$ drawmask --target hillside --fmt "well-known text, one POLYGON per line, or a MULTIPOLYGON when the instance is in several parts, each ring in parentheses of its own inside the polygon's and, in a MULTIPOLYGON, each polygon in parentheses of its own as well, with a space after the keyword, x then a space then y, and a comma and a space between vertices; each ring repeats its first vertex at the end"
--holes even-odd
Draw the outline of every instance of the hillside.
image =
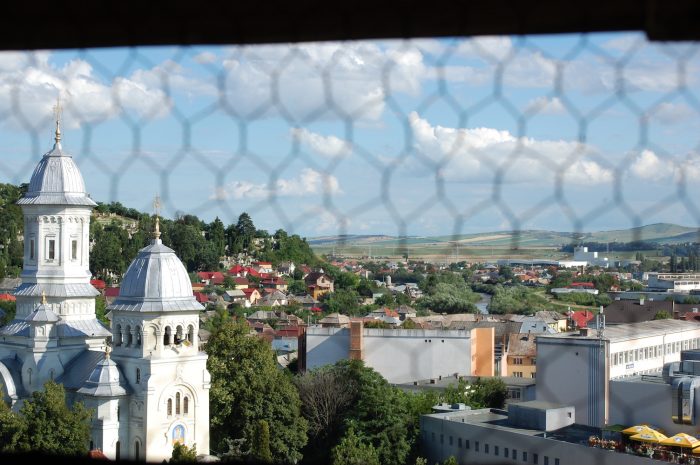
POLYGON ((413 236, 401 237, 381 235, 355 235, 329 236, 310 238, 309 242, 312 247, 331 246, 356 247, 379 247, 386 248, 407 246, 411 247, 418 246, 425 248, 435 247, 439 248, 512 247, 524 248, 535 247, 559 247, 565 244, 581 242, 620 242, 645 241, 671 244, 689 242, 697 242, 700 237, 700 229, 665 223, 658 223, 640 227, 627 229, 581 233, 549 231, 543 230, 501 231, 472 234, 440 236, 413 236))

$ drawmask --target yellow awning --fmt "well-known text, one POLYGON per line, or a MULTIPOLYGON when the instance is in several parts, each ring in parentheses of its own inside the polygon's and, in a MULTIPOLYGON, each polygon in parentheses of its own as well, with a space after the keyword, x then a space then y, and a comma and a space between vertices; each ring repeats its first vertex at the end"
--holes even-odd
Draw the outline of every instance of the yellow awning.
POLYGON ((679 433, 675 435, 661 441, 660 444, 665 445, 672 446, 689 448, 693 448, 700 447, 700 441, 696 438, 685 433, 679 433))
POLYGON ((668 438, 663 434, 658 432, 650 429, 650 431, 636 434, 630 437, 630 440, 653 443, 659 443, 668 438))
POLYGON ((623 434, 632 435, 648 432, 655 431, 647 425, 635 425, 637 426, 632 426, 621 431, 623 434))

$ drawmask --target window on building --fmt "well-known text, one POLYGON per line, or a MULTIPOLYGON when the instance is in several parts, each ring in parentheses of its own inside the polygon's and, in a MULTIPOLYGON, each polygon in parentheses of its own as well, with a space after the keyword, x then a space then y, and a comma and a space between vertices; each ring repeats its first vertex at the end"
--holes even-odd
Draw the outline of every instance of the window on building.
POLYGON ((514 364, 517 365, 522 365, 523 363, 523 359, 519 357, 515 357, 517 358, 514 358, 514 364))
POLYGON ((187 340, 191 345, 194 341, 194 325, 189 325, 188 327, 187 336, 187 340))
POLYGON ((117 406, 117 411, 116 409, 117 416, 116 414, 117 418, 117 421, 120 421, 120 406, 117 406))
POLYGON ((548 456, 544 456, 544 465, 549 465, 549 458, 548 456))
POLYGON ((115 346, 121 346, 122 344, 122 330, 121 325, 116 325, 116 329, 114 334, 115 340, 114 339, 115 346))
POLYGON ((181 397, 179 392, 177 393, 176 394, 176 415, 180 415, 181 409, 180 410, 181 402, 181 397))
POLYGON ((172 416, 172 399, 168 399, 167 402, 167 416, 172 416))
POLYGON ((505 447, 504 448, 504 457, 508 458, 509 454, 509 448, 505 447))
POLYGON ((484 445, 484 453, 487 454, 489 453, 489 445, 490 444, 486 443, 484 445))
POLYGON ((134 456, 136 461, 139 461, 140 459, 140 443, 139 441, 135 441, 134 446, 134 456))
POLYGON ((30 239, 29 250, 30 258, 31 260, 35 260, 35 241, 34 239, 30 239))
POLYGON ((533 453, 533 464, 536 465, 539 463, 539 458, 537 453, 533 453))
POLYGON ((442 434, 440 434, 440 444, 444 444, 444 435, 442 434))
POLYGON ((555 458, 554 461, 554 465, 560 465, 560 461, 559 458, 555 458))
POLYGON ((136 384, 140 384, 141 378, 141 372, 140 368, 136 368, 136 384))
POLYGON ((527 462, 528 458, 528 455, 526 451, 523 451, 522 454, 522 460, 523 462, 527 462))
POLYGON ((470 441, 467 439, 465 439, 465 449, 470 449, 470 441))
POLYGON ((512 460, 517 460, 517 451, 516 449, 512 449, 512 457, 511 455, 512 460))
POLYGON ((117 461, 120 460, 120 441, 117 441, 116 444, 115 458, 117 461))
POLYGON ((140 347, 142 342, 142 337, 140 325, 135 328, 135 345, 136 347, 140 347))
POLYGON ((168 326, 166 326, 165 329, 163 339, 164 337, 164 346, 168 346, 170 345, 171 335, 171 328, 168 326))
POLYGON ((474 448, 475 452, 479 452, 479 441, 475 441, 474 445, 476 446, 474 448))
POLYGON ((452 446, 453 444, 453 437, 451 436, 449 436, 449 445, 452 446))
POLYGON ((48 242, 48 252, 47 259, 50 260, 54 260, 55 258, 55 254, 56 250, 55 249, 56 241, 53 239, 49 239, 48 242))
POLYGON ((435 442, 436 436, 435 437, 435 432, 430 433, 432 434, 432 441, 435 442))
POLYGON ((494 454, 495 456, 499 456, 499 446, 494 446, 494 454))
POLYGON ((522 378, 523 376, 523 372, 513 372, 513 376, 515 377, 519 377, 522 378))
POLYGON ((72 239, 74 240, 71 240, 71 259, 73 260, 77 260, 78 252, 78 242, 76 239, 72 239))
POLYGON ((133 343, 132 337, 133 339, 132 331, 130 326, 127 326, 126 329, 126 343, 127 347, 133 346, 132 345, 132 341, 133 343))

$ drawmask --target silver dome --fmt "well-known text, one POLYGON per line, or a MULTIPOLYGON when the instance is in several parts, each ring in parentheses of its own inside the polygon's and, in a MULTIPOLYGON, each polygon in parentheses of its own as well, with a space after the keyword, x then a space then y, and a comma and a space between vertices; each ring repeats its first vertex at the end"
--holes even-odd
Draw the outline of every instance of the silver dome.
POLYGON ((168 311, 198 311, 204 308, 194 297, 189 276, 184 266, 173 250, 162 244, 161 239, 153 239, 150 245, 142 249, 127 270, 120 288, 120 294, 109 307, 110 310, 121 310, 149 312, 168 311))
POLYGON ((120 370, 116 363, 106 356, 102 361, 98 362, 94 369, 78 391, 81 394, 99 397, 104 396, 110 397, 117 396, 122 396, 129 393, 129 387, 120 370))
POLYGON ((95 206, 96 204, 86 193, 83 178, 72 157, 63 153, 60 141, 56 141, 52 150, 45 154, 33 172, 27 192, 23 198, 17 202, 21 205, 37 204, 46 205, 74 205, 95 206))

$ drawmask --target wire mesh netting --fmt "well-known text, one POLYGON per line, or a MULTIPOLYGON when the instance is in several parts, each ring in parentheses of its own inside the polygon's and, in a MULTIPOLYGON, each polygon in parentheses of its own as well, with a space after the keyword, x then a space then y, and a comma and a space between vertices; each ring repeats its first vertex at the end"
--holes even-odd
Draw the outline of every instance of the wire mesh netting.
MULTIPOLYGON (((160 191, 166 213, 184 212, 231 221, 244 209, 265 227, 281 227, 310 236, 350 233, 367 234, 457 236, 473 232, 540 229, 581 232, 665 222, 697 226, 700 220, 695 183, 699 170, 698 155, 697 46, 685 43, 650 43, 638 34, 552 36, 548 37, 490 37, 470 39, 331 43, 235 47, 143 48, 2 54, 2 173, 5 181, 26 182, 36 161, 52 142, 52 109, 59 94, 63 100, 64 145, 77 160, 93 197, 101 201, 116 201, 148 211, 151 198, 160 191)), ((522 237, 515 233, 510 240, 517 247, 522 237)))
MULTIPOLYGON (((63 105, 64 148, 75 157, 94 200, 115 201, 148 212, 155 194, 160 195, 165 214, 192 213, 209 222, 217 215, 228 225, 246 210, 259 226, 269 230, 280 228, 307 236, 370 235, 396 237, 395 244, 373 254, 395 255, 397 251, 456 258, 493 254, 493 247, 505 247, 509 254, 546 243, 531 230, 584 233, 667 223, 685 225, 691 242, 700 223, 699 82, 700 60, 696 43, 651 43, 637 33, 527 37, 497 37, 222 47, 178 47, 0 53, 0 182, 26 183, 41 154, 50 148, 53 135, 53 107, 59 95, 63 105), (420 238, 437 235, 446 246, 433 250, 420 238)), ((631 240, 646 240, 642 228, 633 231, 631 240)), ((368 244, 347 251, 371 255, 368 244)))

